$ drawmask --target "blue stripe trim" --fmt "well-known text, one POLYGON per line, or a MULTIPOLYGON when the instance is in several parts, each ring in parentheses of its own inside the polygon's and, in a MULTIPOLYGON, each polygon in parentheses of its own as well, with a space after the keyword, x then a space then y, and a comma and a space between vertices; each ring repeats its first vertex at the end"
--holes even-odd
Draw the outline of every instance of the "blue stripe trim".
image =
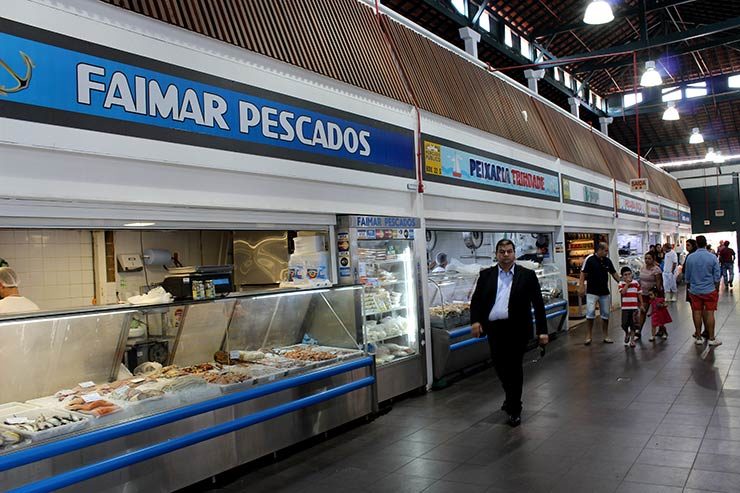
POLYGON ((4 471, 111 440, 126 436, 218 409, 233 405, 292 388, 372 365, 373 360, 370 356, 363 358, 254 388, 186 406, 139 419, 131 422, 122 423, 46 444, 33 447, 0 457, 0 471, 4 471))
POLYGON ((469 346, 482 342, 487 341, 488 337, 486 336, 479 338, 472 338, 456 343, 450 345, 449 348, 450 351, 455 351, 463 348, 469 346))
POLYGON ((561 311, 553 312, 551 313, 546 315, 546 318, 549 319, 559 316, 567 314, 568 310, 559 310, 561 311))
POLYGON ((43 480, 28 484, 10 491, 18 493, 37 493, 53 491, 62 488, 129 466, 223 435, 311 406, 374 384, 375 378, 371 376, 309 396, 302 398, 224 423, 163 442, 54 476, 43 480))

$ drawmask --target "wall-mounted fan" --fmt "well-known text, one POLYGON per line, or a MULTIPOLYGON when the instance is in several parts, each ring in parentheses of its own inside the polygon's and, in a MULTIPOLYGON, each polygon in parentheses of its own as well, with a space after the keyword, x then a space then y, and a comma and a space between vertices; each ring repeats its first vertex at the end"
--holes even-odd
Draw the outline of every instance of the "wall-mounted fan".
POLYGON ((463 232, 463 241, 466 247, 471 250, 476 250, 483 245, 484 238, 484 234, 481 232, 475 231, 477 232, 463 232))

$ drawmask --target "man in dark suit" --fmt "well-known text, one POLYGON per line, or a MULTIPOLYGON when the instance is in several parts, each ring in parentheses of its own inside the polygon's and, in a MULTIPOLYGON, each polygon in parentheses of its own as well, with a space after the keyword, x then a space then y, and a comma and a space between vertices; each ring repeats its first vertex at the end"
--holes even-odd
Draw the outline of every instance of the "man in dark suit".
POLYGON ((534 307, 537 332, 540 344, 545 346, 549 341, 544 305, 538 280, 534 271, 515 265, 515 246, 511 240, 503 239, 496 244, 497 265, 481 271, 471 302, 471 312, 472 332, 475 337, 480 337, 485 333, 488 337, 493 364, 505 391, 506 399, 502 408, 509 416, 508 423, 514 427, 521 423, 523 375, 523 357, 527 343, 533 332, 532 315, 531 311, 534 307))

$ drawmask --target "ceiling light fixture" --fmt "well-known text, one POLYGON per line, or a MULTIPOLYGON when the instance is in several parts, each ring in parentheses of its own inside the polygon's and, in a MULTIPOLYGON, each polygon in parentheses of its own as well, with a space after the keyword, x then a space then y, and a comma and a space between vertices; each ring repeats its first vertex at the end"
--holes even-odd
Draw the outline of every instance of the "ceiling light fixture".
POLYGON ((716 155, 714 151, 713 147, 709 147, 707 152, 705 156, 705 161, 714 161, 716 155))
POLYGON ((692 144, 700 144, 704 142, 704 139, 702 134, 700 133, 699 128, 695 127, 696 128, 692 128, 691 137, 690 135, 689 143, 692 144))
POLYGON ((721 164, 725 162, 725 158, 724 157, 721 153, 721 151, 717 151, 714 155, 713 159, 713 163, 717 164, 721 164))
POLYGON ((584 23, 592 25, 606 24, 614 20, 614 16, 611 7, 607 1, 603 0, 594 0, 588 5, 583 18, 584 23))
POLYGON ((124 226, 129 227, 143 227, 155 225, 157 223, 151 222, 130 222, 132 223, 128 223, 124 224, 124 226))
POLYGON ((673 121, 681 119, 679 113, 675 106, 675 102, 671 101, 667 103, 667 107, 663 114, 662 119, 668 121, 673 121))
POLYGON ((656 66, 654 61, 648 61, 644 64, 646 69, 641 78, 640 85, 644 87, 653 87, 662 85, 662 78, 660 74, 655 67, 656 66))

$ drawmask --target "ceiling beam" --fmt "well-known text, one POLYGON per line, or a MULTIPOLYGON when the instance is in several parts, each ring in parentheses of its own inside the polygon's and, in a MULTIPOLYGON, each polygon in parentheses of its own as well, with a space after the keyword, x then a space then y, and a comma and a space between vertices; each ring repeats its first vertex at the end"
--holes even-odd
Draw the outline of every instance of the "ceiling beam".
POLYGON ((471 24, 473 25, 477 25, 480 18, 490 2, 490 0, 483 0, 478 8, 477 12, 474 14, 471 20, 471 24))
MULTIPOLYGON (((723 46, 729 46, 735 44, 740 43, 738 36, 735 35, 731 36, 727 36, 707 41, 703 43, 685 47, 672 51, 668 54, 668 58, 672 58, 723 46)), ((597 70, 618 68, 632 65, 632 59, 626 59, 607 62, 591 62, 578 65, 571 69, 571 73, 582 73, 597 70)), ((643 62, 649 59, 648 54, 638 55, 638 61, 643 62)), ((661 60, 666 57, 660 57, 661 60)))
POLYGON ((740 27, 740 17, 734 17, 714 24, 706 25, 685 31, 672 33, 667 35, 659 36, 650 39, 646 41, 642 40, 630 42, 625 44, 613 46, 589 52, 585 52, 566 56, 544 62, 540 67, 553 67, 568 64, 586 58, 607 56, 611 55, 618 56, 622 56, 631 55, 632 52, 669 45, 715 34, 740 27))
MULTIPOLYGON (((424 0, 425 4, 433 8, 461 27, 471 27, 481 34, 481 41, 490 47, 512 60, 519 65, 528 65, 533 62, 516 50, 509 47, 490 33, 479 29, 478 25, 470 26, 469 21, 466 17, 451 9, 449 3, 438 0, 424 0)), ((569 97, 575 96, 574 91, 570 90, 557 80, 548 74, 542 79, 560 92, 569 97)), ((593 107, 585 101, 581 101, 581 106, 597 116, 607 116, 602 110, 593 107)))
MULTIPOLYGON (((536 38, 551 36, 562 33, 589 28, 604 28, 600 25, 593 25, 585 24, 581 19, 574 22, 550 29, 534 30, 533 37, 536 38)), ((694 2, 696 0, 671 0, 667 1, 651 1, 646 3, 645 8, 646 13, 657 10, 694 2)), ((614 12, 615 20, 622 18, 640 15, 641 7, 623 8, 614 12)))

